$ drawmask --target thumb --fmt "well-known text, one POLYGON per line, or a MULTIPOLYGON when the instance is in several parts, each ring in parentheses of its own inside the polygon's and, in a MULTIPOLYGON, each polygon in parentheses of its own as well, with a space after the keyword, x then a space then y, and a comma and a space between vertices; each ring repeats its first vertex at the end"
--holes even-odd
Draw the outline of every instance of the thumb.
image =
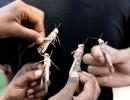
POLYGON ((101 62, 102 63, 106 62, 105 57, 104 59, 104 55, 102 51, 103 48, 103 50, 111 60, 113 64, 120 63, 121 63, 125 60, 123 60, 124 58, 123 57, 124 53, 120 52, 122 50, 118 50, 108 45, 104 45, 102 46, 102 50, 99 45, 96 46, 94 46, 91 50, 91 54, 95 60, 101 62))
POLYGON ((34 70, 36 71, 31 71, 27 72, 23 75, 20 77, 18 77, 18 79, 16 83, 18 85, 23 86, 27 86, 29 83, 38 79, 42 76, 42 70, 34 70))
POLYGON ((13 35, 14 35, 14 37, 19 37, 19 38, 22 38, 30 41, 40 45, 39 44, 43 42, 43 36, 44 36, 44 32, 38 33, 38 32, 32 29, 27 28, 17 23, 15 25, 16 28, 15 28, 16 30, 13 35), (16 29, 17 28, 17 29, 16 29))
POLYGON ((69 90, 70 93, 74 93, 76 91, 79 85, 79 77, 69 77, 68 81, 67 81, 67 83, 63 89, 63 90, 67 90, 67 91, 69 90), (68 90, 67 89, 68 89, 68 90))
POLYGON ((74 92, 76 91, 79 85, 79 78, 77 77, 70 77, 67 82, 67 83, 63 89, 61 90, 55 95, 48 100, 72 100, 74 92))

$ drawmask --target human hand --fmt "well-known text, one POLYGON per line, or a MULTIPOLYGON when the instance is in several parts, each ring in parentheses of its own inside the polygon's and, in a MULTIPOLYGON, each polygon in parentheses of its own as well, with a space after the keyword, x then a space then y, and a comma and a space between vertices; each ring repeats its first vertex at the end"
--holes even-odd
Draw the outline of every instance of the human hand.
POLYGON ((74 100, 97 100, 101 90, 100 89, 99 85, 95 77, 91 74, 85 72, 81 72, 80 75, 80 81, 83 85, 83 89, 79 95, 78 96, 74 96, 73 99, 74 100))
POLYGON ((88 73, 84 72, 81 72, 80 74, 80 78, 76 77, 69 77, 69 78, 66 85, 65 86, 62 90, 55 95, 50 98, 49 100, 97 100, 98 97, 100 93, 100 89, 97 80, 96 82, 96 78, 92 75, 88 73), (73 96, 76 91, 77 91, 80 86, 79 87, 79 82, 83 84, 83 89, 79 95, 77 96, 73 96))
POLYGON ((3 98, 5 98, 2 100, 31 100, 29 99, 38 100, 42 100, 42 99, 45 95, 44 85, 40 87, 40 85, 39 85, 40 83, 38 85, 38 80, 39 80, 42 74, 42 70, 40 69, 38 69, 38 65, 36 64, 27 64, 23 66, 15 76, 7 88, 6 92, 3 98), (30 90, 31 88, 31 92, 30 90))
POLYGON ((113 64, 115 71, 112 73, 111 74, 109 70, 106 66, 106 62, 104 58, 100 49, 99 45, 96 46, 95 46, 91 49, 91 53, 85 54, 83 58, 83 61, 84 63, 89 65, 88 68, 88 72, 91 73, 95 75, 98 81, 101 86, 113 87, 128 86, 130 85, 130 51, 129 49, 125 49, 119 50, 113 48, 107 45, 105 47, 106 49, 109 53, 109 55, 113 64))
POLYGON ((20 0, 17 0, 1 8, 0 9, 0 38, 15 37, 23 38, 25 39, 33 42, 39 44, 43 42, 44 34, 45 36, 44 23, 44 12, 43 12, 40 10, 32 6, 27 4, 20 0), (27 24, 31 24, 32 27, 30 28, 28 28, 23 25, 22 24, 23 21, 27 23, 27 24))

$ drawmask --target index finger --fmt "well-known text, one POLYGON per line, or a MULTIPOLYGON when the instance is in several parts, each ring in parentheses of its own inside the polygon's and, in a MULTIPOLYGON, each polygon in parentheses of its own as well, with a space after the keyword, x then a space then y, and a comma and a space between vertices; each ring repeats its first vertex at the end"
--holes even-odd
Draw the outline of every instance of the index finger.
POLYGON ((29 21, 34 24, 34 27, 35 31, 36 31, 41 34, 39 35, 42 35, 44 38, 45 33, 44 22, 44 12, 32 6, 28 5, 27 7, 28 8, 24 10, 23 17, 26 17, 22 19, 25 19, 29 21))

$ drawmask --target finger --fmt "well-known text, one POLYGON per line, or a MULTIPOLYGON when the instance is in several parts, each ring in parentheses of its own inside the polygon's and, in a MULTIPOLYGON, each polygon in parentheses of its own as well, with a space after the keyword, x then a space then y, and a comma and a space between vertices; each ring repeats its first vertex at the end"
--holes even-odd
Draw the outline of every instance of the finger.
MULTIPOLYGON (((111 76, 106 76, 102 77, 98 76, 96 78, 98 82, 101 86, 106 86, 111 87, 112 85, 110 83, 111 76)), ((113 81, 114 81, 114 80, 113 79, 113 81)))
POLYGON ((88 81, 88 77, 91 77, 89 73, 89 75, 87 74, 85 73, 87 72, 82 71, 80 74, 80 81, 83 85, 84 84, 88 81))
POLYGON ((31 83, 31 87, 33 87, 37 85, 38 83, 39 82, 35 81, 31 83))
POLYGON ((91 53, 91 54, 95 60, 101 63, 104 63, 105 61, 105 59, 101 50, 100 45, 98 45, 93 47, 92 46, 91 53))
POLYGON ((42 74, 42 70, 34 70, 36 71, 31 71, 27 72, 23 75, 18 78, 16 82, 16 84, 24 87, 25 86, 26 86, 31 83, 31 82, 36 80, 40 78, 42 74))
POLYGON ((96 85, 95 93, 94 97, 95 99, 93 100, 97 100, 101 92, 101 90, 98 82, 95 76, 94 78, 96 85))
POLYGON ((46 92, 45 91, 41 91, 34 94, 35 99, 36 98, 43 98, 46 94, 46 92))
POLYGON ((39 98, 37 98, 33 95, 29 95, 27 98, 27 99, 24 100, 42 100, 43 97, 39 98))
POLYGON ((34 93, 38 93, 37 92, 45 90, 45 84, 41 85, 40 84, 38 85, 34 87, 33 86, 34 93))
POLYGON ((44 64, 40 63, 38 64, 36 65, 38 65, 38 69, 43 69, 45 67, 44 64))
POLYGON ((103 66, 88 66, 88 67, 87 71, 92 74, 102 76, 110 75, 111 73, 108 68, 109 67, 103 66))
POLYGON ((45 34, 44 21, 44 12, 32 6, 28 5, 28 9, 25 9, 25 18, 27 14, 27 19, 34 24, 36 32, 37 30, 37 32, 41 32, 44 34, 40 34, 44 36, 45 34), (31 12, 30 13, 30 11, 31 11, 31 12))
POLYGON ((16 30, 13 31, 13 32, 18 34, 14 34, 14 37, 17 37, 22 38, 28 40, 37 44, 39 44, 43 42, 43 38, 42 35, 40 35, 37 31, 30 29, 29 29, 25 27, 20 25, 21 24, 15 23, 14 22, 14 26, 16 30))
POLYGON ((26 64, 20 69, 27 72, 30 71, 41 69, 42 64, 29 63, 26 64))
POLYGON ((95 60, 93 56, 92 55, 88 53, 89 54, 85 54, 83 57, 83 60, 84 64, 93 65, 102 65, 102 63, 98 62, 100 61, 95 60))
POLYGON ((48 99, 51 100, 61 100, 65 98, 65 100, 72 100, 73 95, 74 93, 77 89, 79 85, 79 78, 77 77, 70 77, 67 82, 67 83, 63 89, 55 95, 52 97, 48 99))
MULTIPOLYGON (((45 84, 40 85, 42 84, 40 84, 33 87, 30 87, 27 91, 27 95, 29 95, 37 93, 43 91, 45 91, 45 84)), ((48 85, 49 87, 51 82, 49 80, 48 85)))
POLYGON ((80 74, 80 78, 81 82, 85 84, 84 87, 83 91, 76 97, 72 98, 75 100, 91 100, 92 99, 93 100, 94 98, 94 94, 92 94, 96 92, 95 91, 96 85, 94 84, 96 84, 93 78, 93 75, 83 72, 80 74), (85 81, 86 81, 86 82, 85 83, 85 81))
POLYGON ((28 89, 27 92, 27 96, 29 96, 34 93, 34 90, 32 89, 28 89))
POLYGON ((79 77, 69 77, 69 78, 65 87, 65 89, 68 88, 70 88, 72 91, 73 94, 77 89, 79 84, 79 77))
POLYGON ((29 95, 28 98, 30 99, 34 99, 34 95, 29 95))
MULTIPOLYGON (((127 60, 122 57, 130 58, 129 57, 128 55, 130 54, 124 50, 118 50, 109 46, 110 45, 105 45, 104 44, 103 49, 105 49, 105 50, 108 54, 113 64, 122 63, 123 63, 127 60)), ((99 45, 98 46, 94 46, 91 50, 91 53, 95 60, 96 58, 98 62, 99 61, 101 61, 99 62, 104 63, 106 62, 104 57, 101 51, 101 49, 99 45)))
POLYGON ((112 75, 104 76, 105 77, 97 76, 96 78, 98 82, 101 86, 110 87, 115 87, 128 86, 129 84, 128 85, 126 81, 126 83, 123 81, 127 80, 128 82, 129 78, 130 77, 119 78, 121 77, 123 77, 115 74, 112 75), (115 81, 116 78, 117 81, 115 81))

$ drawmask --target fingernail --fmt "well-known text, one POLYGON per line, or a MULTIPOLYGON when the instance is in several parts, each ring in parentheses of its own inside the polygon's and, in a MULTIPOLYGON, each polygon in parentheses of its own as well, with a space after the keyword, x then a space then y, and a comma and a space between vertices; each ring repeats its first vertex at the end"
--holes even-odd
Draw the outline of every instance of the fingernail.
POLYGON ((29 95, 35 92, 34 91, 33 89, 29 89, 28 91, 27 89, 27 92, 29 95))
POLYGON ((33 86, 37 85, 37 82, 33 82, 32 81, 31 86, 33 86))
POLYGON ((41 44, 43 42, 43 38, 38 38, 36 41, 37 44, 41 44))
POLYGON ((88 72, 90 72, 92 68, 91 66, 88 66, 87 69, 88 72))
POLYGON ((30 99, 34 98, 34 95, 30 95, 28 96, 30 99))
POLYGON ((42 70, 36 70, 34 73, 36 77, 40 77, 42 74, 42 70))

